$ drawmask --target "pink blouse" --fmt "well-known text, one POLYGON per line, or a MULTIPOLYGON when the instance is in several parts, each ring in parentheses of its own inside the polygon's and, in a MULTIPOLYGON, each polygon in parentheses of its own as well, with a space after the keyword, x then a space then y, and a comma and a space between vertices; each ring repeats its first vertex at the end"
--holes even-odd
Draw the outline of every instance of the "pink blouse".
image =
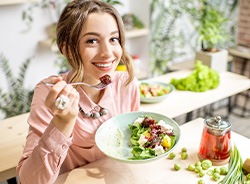
MULTIPOLYGON (((57 179, 58 175, 89 163, 104 157, 104 155, 97 147, 94 140, 95 133, 98 127, 107 120, 116 115, 132 111, 138 111, 140 104, 139 90, 137 80, 136 78, 127 87, 125 84, 127 77, 127 73, 123 72, 116 72, 111 84, 106 88, 102 98, 98 104, 100 106, 109 110, 108 114, 100 117, 99 119, 87 118, 80 113, 78 115, 74 130, 70 139, 63 134, 50 122, 53 116, 49 110, 45 106, 44 102, 50 87, 47 87, 40 82, 36 87, 31 107, 30 115, 28 119, 28 122, 30 126, 26 141, 23 154, 17 167, 17 174, 19 177, 22 184, 38 183, 47 184, 52 183, 57 179)), ((78 91, 80 95, 80 99, 79 106, 86 112, 90 111, 98 105, 93 102, 92 102, 81 88, 78 91)), ((64 74, 64 79, 67 79, 67 74, 64 74)))

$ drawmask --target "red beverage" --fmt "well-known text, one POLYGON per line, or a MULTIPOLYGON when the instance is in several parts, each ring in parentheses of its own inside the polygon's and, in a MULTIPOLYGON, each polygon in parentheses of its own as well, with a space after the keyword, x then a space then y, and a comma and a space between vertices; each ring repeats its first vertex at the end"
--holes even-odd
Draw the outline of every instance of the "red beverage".
POLYGON ((231 144, 231 134, 230 130, 231 124, 227 126, 225 126, 225 124, 219 124, 217 125, 222 125, 224 126, 215 126, 216 124, 211 124, 211 120, 209 123, 205 121, 205 125, 203 131, 201 140, 200 145, 199 153, 199 157, 201 160, 208 159, 212 161, 214 166, 215 165, 221 165, 227 163, 229 160, 231 144))

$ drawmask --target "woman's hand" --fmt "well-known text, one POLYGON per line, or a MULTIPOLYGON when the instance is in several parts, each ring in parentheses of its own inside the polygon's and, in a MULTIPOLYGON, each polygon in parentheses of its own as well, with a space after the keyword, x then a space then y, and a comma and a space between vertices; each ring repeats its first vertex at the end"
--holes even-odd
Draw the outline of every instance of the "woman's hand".
POLYGON ((65 135, 70 136, 73 130, 77 116, 79 111, 78 107, 79 99, 79 94, 76 90, 72 85, 68 85, 65 81, 62 80, 62 77, 58 76, 53 76, 46 79, 47 80, 45 81, 56 85, 52 86, 45 100, 45 104, 51 111, 53 115, 54 113, 54 118, 52 119, 52 123, 61 131, 65 134, 65 135), (61 96, 62 95, 63 95, 69 98, 69 104, 67 105, 65 109, 60 109, 57 107, 55 102, 57 98, 61 96))

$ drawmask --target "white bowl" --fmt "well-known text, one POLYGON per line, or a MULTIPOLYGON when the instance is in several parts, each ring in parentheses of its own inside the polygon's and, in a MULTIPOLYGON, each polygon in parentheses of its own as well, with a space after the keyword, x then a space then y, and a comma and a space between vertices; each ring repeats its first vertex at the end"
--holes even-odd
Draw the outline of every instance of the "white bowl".
POLYGON ((121 162, 132 163, 142 163, 149 162, 160 159, 165 157, 175 148, 179 141, 180 137, 180 129, 178 124, 172 119, 163 115, 151 112, 141 112, 132 112, 119 115, 110 119, 102 124, 98 129, 95 136, 95 140, 98 147, 102 152, 111 158, 121 162), (174 145, 164 153, 155 157, 141 160, 132 160, 133 156, 131 152, 132 148, 130 141, 131 133, 128 125, 131 124, 141 115, 147 115, 153 117, 157 121, 162 120, 173 127, 173 131, 176 139, 174 145))
POLYGON ((143 103, 155 103, 163 101, 164 99, 168 97, 174 92, 175 88, 172 84, 160 82, 155 81, 143 80, 139 82, 139 86, 140 85, 143 83, 150 85, 157 84, 155 85, 159 85, 165 88, 168 88, 169 89, 169 93, 165 94, 161 96, 157 96, 147 97, 143 96, 140 92, 140 101, 143 103))

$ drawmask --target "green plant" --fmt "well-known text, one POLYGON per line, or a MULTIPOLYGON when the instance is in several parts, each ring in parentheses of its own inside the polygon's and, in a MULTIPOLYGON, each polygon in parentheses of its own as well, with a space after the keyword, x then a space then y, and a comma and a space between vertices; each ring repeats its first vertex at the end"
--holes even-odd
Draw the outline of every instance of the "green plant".
POLYGON ((197 27, 197 29, 199 33, 199 40, 201 43, 202 50, 209 51, 216 51, 217 49, 216 47, 218 43, 226 41, 228 39, 228 35, 226 34, 225 25, 225 24, 228 20, 223 15, 223 13, 218 10, 213 6, 205 2, 202 11, 202 16, 200 21, 201 25, 197 27))
POLYGON ((108 3, 112 5, 124 5, 118 0, 103 0, 103 1, 108 3))
POLYGON ((39 1, 30 3, 28 7, 22 12, 22 19, 29 29, 30 29, 32 24, 34 20, 33 18, 33 14, 34 8, 38 8, 46 10, 48 10, 48 12, 53 22, 57 22, 63 9, 66 5, 66 4, 70 2, 72 0, 41 0, 39 1))
POLYGON ((184 15, 181 6, 186 1, 181 1, 181 0, 177 2, 172 0, 167 3, 165 0, 151 0, 150 13, 151 17, 150 22, 150 30, 152 34, 150 36, 150 53, 151 73, 154 75, 161 75, 169 72, 168 66, 173 60, 186 54, 183 50, 188 49, 191 51, 192 44, 192 40, 190 39, 191 35, 185 35, 189 32, 187 29, 183 30, 180 29, 180 25, 178 20, 183 20, 184 15))
MULTIPOLYGON (((27 26, 29 31, 34 20, 33 15, 34 8, 38 8, 46 10, 48 10, 48 12, 53 22, 57 22, 59 18, 62 11, 67 4, 73 0, 40 0, 36 2, 31 2, 27 8, 23 11, 22 12, 22 19, 27 26)), ((102 0, 112 5, 122 5, 122 3, 118 0, 102 0)))
POLYGON ((219 50, 218 47, 223 43, 230 39, 230 37, 226 29, 226 25, 228 21, 229 21, 221 10, 218 9, 220 8, 211 2, 206 0, 199 0, 200 4, 201 5, 197 8, 193 8, 192 11, 194 19, 196 19, 196 31, 197 29, 199 35, 198 38, 198 42, 201 46, 201 50, 211 52, 215 52, 219 50))
POLYGON ((122 17, 124 24, 126 30, 130 30, 136 28, 141 29, 145 27, 142 21, 135 15, 131 13, 127 13, 122 16, 122 17))
POLYGON ((59 73, 63 73, 68 71, 68 69, 69 71, 71 67, 70 67, 68 62, 65 56, 63 55, 59 52, 57 53, 57 57, 55 61, 55 65, 58 67, 59 67, 60 70, 59 73))
POLYGON ((11 70, 7 59, 2 55, 0 55, 0 67, 2 70, 5 76, 7 84, 7 90, 5 93, 4 90, 0 88, 0 109, 6 118, 10 117, 24 113, 29 112, 32 98, 34 91, 35 90, 27 89, 24 86, 24 81, 26 72, 31 60, 32 59, 28 59, 21 65, 19 74, 18 75, 16 79, 14 76, 12 70, 11 70))

